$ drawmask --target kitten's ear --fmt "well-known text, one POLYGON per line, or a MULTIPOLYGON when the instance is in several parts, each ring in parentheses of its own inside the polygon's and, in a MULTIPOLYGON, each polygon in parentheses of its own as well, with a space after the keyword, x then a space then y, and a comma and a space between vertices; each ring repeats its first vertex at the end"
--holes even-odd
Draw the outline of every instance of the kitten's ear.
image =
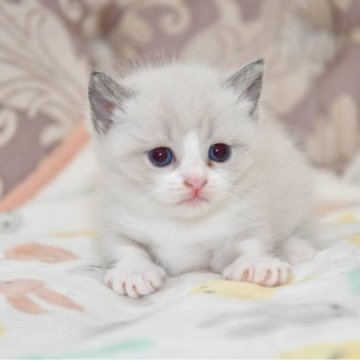
POLYGON ((88 93, 91 109, 91 116, 93 125, 97 133, 106 133, 113 123, 113 113, 115 109, 121 107, 122 103, 129 97, 133 96, 133 92, 123 87, 106 74, 99 72, 92 72, 90 79, 88 93))
POLYGON ((251 114, 257 109, 257 106, 261 92, 263 79, 264 69, 264 60, 260 59, 247 65, 226 80, 226 85, 234 89, 234 90, 238 95, 239 99, 244 99, 248 100, 252 103, 251 114))

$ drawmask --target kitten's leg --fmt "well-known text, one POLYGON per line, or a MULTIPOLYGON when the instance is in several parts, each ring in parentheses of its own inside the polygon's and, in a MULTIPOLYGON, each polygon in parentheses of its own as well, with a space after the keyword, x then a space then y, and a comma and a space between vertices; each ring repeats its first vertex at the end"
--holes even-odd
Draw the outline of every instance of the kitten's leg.
POLYGON ((111 264, 111 266, 106 272, 104 280, 106 284, 116 292, 133 298, 136 298, 148 295, 158 290, 161 286, 166 275, 163 269, 155 264, 152 260, 150 256, 143 247, 132 241, 123 239, 121 240, 111 241, 111 246, 107 245, 107 257, 111 264))
POLYGON ((314 247, 310 243, 307 239, 297 236, 293 236, 283 244, 280 249, 282 255, 292 264, 296 264, 300 262, 305 261, 311 258, 315 255, 316 251, 314 247))
POLYGON ((243 240, 233 250, 240 254, 234 261, 223 270, 223 277, 229 280, 242 281, 270 287, 287 284, 291 274, 291 268, 289 264, 269 255, 263 243, 254 239, 243 240))

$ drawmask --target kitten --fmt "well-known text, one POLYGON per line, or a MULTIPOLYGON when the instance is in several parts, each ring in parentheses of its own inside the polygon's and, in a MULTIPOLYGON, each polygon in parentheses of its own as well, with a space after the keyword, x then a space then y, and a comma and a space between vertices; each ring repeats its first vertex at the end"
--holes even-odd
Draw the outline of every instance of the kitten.
POLYGON ((313 249, 306 239, 312 235, 311 200, 312 186, 309 171, 303 159, 278 123, 260 110, 259 101, 262 85, 264 65, 262 60, 251 63, 229 76, 213 68, 202 65, 177 63, 138 70, 127 77, 117 81, 102 73, 94 72, 91 77, 89 91, 96 151, 103 178, 103 200, 100 214, 101 234, 111 266, 106 273, 105 282, 117 292, 132 297, 148 295, 161 287, 166 275, 176 275, 184 272, 208 269, 222 274, 226 279, 250 282, 266 286, 284 285, 290 278, 290 266, 281 256, 298 258, 311 256, 313 249))

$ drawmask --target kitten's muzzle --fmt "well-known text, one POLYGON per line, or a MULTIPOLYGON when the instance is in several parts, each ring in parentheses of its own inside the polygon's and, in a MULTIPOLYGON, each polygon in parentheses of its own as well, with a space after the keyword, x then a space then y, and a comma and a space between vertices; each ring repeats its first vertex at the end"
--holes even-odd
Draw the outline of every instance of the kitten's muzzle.
POLYGON ((193 193, 200 193, 204 187, 205 187, 208 182, 208 180, 204 177, 190 177, 184 179, 184 186, 191 189, 193 193))
POLYGON ((189 204, 198 203, 204 201, 209 201, 201 195, 202 192, 204 188, 207 184, 208 182, 207 178, 206 178, 202 176, 197 176, 195 177, 188 177, 184 179, 184 186, 190 190, 191 192, 188 197, 180 202, 180 204, 189 203, 189 204))

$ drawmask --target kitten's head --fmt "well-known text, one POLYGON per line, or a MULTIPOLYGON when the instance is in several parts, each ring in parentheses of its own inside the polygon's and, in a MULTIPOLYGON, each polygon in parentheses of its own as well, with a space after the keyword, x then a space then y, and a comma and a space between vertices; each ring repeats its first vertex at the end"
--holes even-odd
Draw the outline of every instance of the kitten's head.
POLYGON ((220 207, 241 196, 242 192, 246 191, 245 180, 253 164, 254 149, 257 145, 257 134, 258 102, 261 90, 263 73, 263 61, 256 61, 229 76, 215 69, 201 65, 175 64, 138 71, 124 79, 117 81, 102 73, 96 72, 92 74, 89 89, 89 96, 92 112, 92 121, 101 165, 111 191, 123 194, 125 198, 131 199, 140 206, 162 208, 169 216, 186 217, 201 216, 220 207))

